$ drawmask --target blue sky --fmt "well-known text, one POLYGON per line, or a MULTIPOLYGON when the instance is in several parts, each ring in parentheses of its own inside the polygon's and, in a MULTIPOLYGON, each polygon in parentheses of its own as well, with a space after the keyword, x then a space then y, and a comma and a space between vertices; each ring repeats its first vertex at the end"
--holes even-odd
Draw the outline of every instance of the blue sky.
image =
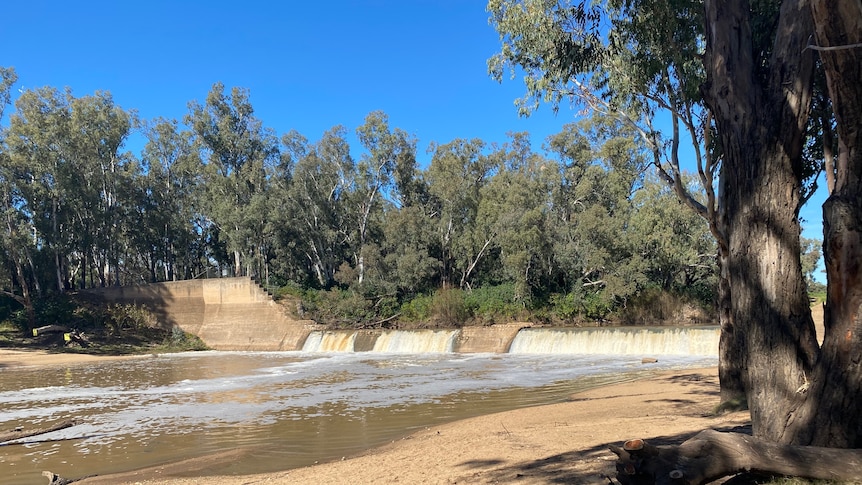
POLYGON ((143 120, 160 116, 182 120, 190 100, 203 101, 214 82, 248 88, 257 117, 280 135, 294 128, 311 140, 317 140, 325 130, 341 123, 352 133, 370 111, 382 110, 389 115, 391 124, 419 138, 420 157, 427 161, 426 149, 430 141, 444 143, 456 138, 480 138, 488 142, 504 142, 508 131, 530 131, 539 150, 543 138, 560 130, 563 124, 574 120, 574 113, 564 110, 557 116, 546 106, 529 119, 519 118, 513 102, 525 89, 519 80, 498 84, 487 75, 486 60, 499 49, 499 38, 487 21, 484 1, 448 0, 383 0, 308 2, 268 2, 251 0, 243 2, 206 1, 178 2, 10 2, 4 8, 0 65, 16 67, 20 87, 69 86, 78 97, 100 90, 111 91, 118 106, 137 110, 143 120))
MULTIPOLYGON (((192 99, 202 102, 215 82, 248 88, 257 117, 280 135, 294 128, 313 142, 334 125, 344 125, 351 134, 370 111, 381 110, 389 115, 391 125, 413 134, 419 141, 419 160, 424 165, 431 159, 426 150, 430 142, 446 143, 456 138, 479 138, 487 142, 505 143, 509 131, 529 131, 537 151, 545 138, 576 119, 576 113, 563 107, 556 116, 547 105, 527 119, 519 117, 513 101, 525 92, 521 79, 497 83, 487 75, 486 60, 500 49, 499 38, 489 23, 483 0, 333 0, 326 2, 296 1, 220 1, 79 2, 34 0, 6 2, 0 27, 0 66, 14 66, 20 79, 17 88, 69 87, 77 97, 107 89, 122 108, 136 110, 143 120, 161 117, 182 120, 192 99)), ((820 207, 822 195, 803 210, 806 237, 822 238, 820 207)), ((134 138, 127 148, 137 153, 139 149, 134 138)), ((359 144, 351 139, 354 152, 359 144)))

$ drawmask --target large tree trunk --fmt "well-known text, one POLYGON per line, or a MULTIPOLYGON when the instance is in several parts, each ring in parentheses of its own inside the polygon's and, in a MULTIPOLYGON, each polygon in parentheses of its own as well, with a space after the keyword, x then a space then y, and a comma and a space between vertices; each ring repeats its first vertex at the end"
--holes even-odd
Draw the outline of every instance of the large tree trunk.
POLYGON ((735 335, 726 341, 741 344, 747 370, 744 381, 755 436, 774 440, 787 440, 784 433, 788 413, 802 396, 796 392, 804 386, 817 358, 818 351, 801 268, 798 213, 801 202, 801 156, 809 103, 813 56, 804 50, 811 26, 808 3, 804 0, 787 1, 783 3, 769 69, 764 69, 754 55, 748 2, 705 1, 707 45, 704 58, 707 80, 702 90, 706 101, 714 115, 724 155, 719 190, 728 222, 728 273, 731 284, 731 319, 735 335))
POLYGON ((862 349, 862 4, 858 0, 814 1, 812 5, 818 47, 825 73, 836 121, 838 140, 838 153, 834 190, 824 206, 824 252, 828 282, 825 316, 825 334, 821 358, 809 391, 809 398, 793 416, 790 425, 796 435, 795 441, 802 444, 836 447, 862 448, 862 349))
POLYGON ((719 279, 717 295, 718 318, 720 326, 719 355, 719 363, 718 370, 720 386, 720 405, 736 408, 746 399, 745 392, 745 369, 747 368, 745 359, 744 344, 741 333, 736 331, 732 315, 731 283, 729 277, 729 264, 726 250, 719 250, 718 259, 719 279))

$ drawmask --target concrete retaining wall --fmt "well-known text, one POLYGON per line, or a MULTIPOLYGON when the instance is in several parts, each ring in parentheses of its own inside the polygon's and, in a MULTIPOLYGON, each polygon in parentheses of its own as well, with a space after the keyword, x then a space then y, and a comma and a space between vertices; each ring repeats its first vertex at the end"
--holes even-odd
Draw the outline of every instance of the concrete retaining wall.
POLYGON ((271 296, 249 278, 221 278, 160 283, 142 286, 95 289, 81 291, 108 302, 140 304, 154 312, 165 328, 178 327, 201 338, 210 348, 221 350, 300 350, 315 322, 290 317, 287 307, 272 300, 271 296))

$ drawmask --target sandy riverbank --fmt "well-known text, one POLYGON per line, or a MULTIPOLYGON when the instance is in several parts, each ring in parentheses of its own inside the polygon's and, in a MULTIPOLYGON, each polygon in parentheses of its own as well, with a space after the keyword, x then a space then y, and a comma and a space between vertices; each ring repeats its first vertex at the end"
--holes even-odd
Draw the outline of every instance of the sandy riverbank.
POLYGON ((111 356, 55 352, 51 352, 43 350, 30 350, 8 349, 0 348, 0 369, 12 367, 29 366, 44 366, 74 364, 94 362, 123 359, 135 359, 149 357, 145 355, 111 356))

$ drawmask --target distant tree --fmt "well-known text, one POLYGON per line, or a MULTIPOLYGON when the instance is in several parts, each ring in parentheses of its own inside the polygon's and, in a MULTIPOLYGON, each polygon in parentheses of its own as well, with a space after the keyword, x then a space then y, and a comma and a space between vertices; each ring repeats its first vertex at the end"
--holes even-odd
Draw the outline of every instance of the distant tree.
MULTIPOLYGON (((286 194, 289 206, 284 210, 294 222, 295 232, 282 233, 282 237, 294 240, 298 251, 304 259, 317 286, 329 289, 335 282, 335 273, 346 257, 348 236, 345 232, 348 226, 346 200, 351 189, 350 182, 354 177, 355 164, 351 156, 344 128, 339 125, 326 132, 318 142, 309 146, 307 140, 296 131, 283 136, 283 143, 287 146, 295 161, 292 170, 292 179, 286 194)), ((292 243, 285 240, 282 245, 292 243)))
POLYGON ((373 225, 383 211, 384 202, 394 202, 396 185, 396 175, 398 170, 411 166, 411 160, 415 160, 416 141, 400 129, 390 129, 388 117, 385 113, 377 111, 366 116, 364 124, 356 128, 356 134, 366 151, 356 166, 356 177, 353 183, 353 210, 352 218, 355 222, 353 242, 354 257, 358 284, 363 284, 365 277, 365 249, 368 244, 374 229, 373 225))
POLYGON ((806 283, 809 288, 815 283, 814 274, 817 269, 818 264, 822 256, 821 252, 822 242, 819 240, 802 237, 801 240, 801 251, 802 249, 801 261, 803 274, 805 275, 806 283))
POLYGON ((121 152, 135 122, 134 113, 127 112, 115 104, 110 93, 97 91, 94 95, 75 98, 67 93, 71 116, 68 141, 70 150, 66 154, 80 172, 76 175, 82 184, 77 187, 66 187, 67 193, 76 190, 81 196, 77 210, 83 224, 74 224, 80 234, 88 234, 92 239, 87 247, 92 265, 92 272, 98 277, 100 286, 119 285, 122 281, 121 264, 125 251, 125 237, 129 228, 136 223, 130 220, 129 206, 123 202, 131 199, 132 180, 138 173, 139 167, 129 154, 121 152))
POLYGON ((478 226, 478 219, 482 188, 488 183, 496 168, 496 164, 483 153, 486 144, 478 139, 469 140, 457 139, 443 145, 435 145, 430 149, 434 153, 426 174, 433 203, 439 214, 436 230, 441 249, 443 285, 456 285, 461 288, 470 288, 478 265, 482 262, 495 238, 496 234, 478 226))
MULTIPOLYGON (((30 292, 30 285, 34 276, 28 277, 24 266, 27 255, 31 250, 26 237, 22 237, 22 225, 25 232, 28 227, 25 217, 20 211, 21 197, 16 185, 15 175, 9 151, 6 144, 7 128, 0 125, 0 195, 2 199, 0 207, 3 214, 2 247, 5 259, 11 262, 14 272, 8 280, 9 286, 4 285, 2 292, 22 304, 27 314, 27 320, 29 329, 35 327, 35 314, 33 302, 30 292), (22 295, 15 293, 11 283, 16 279, 22 295)), ((10 104, 11 98, 10 92, 17 79, 17 75, 14 68, 0 67, 0 120, 2 120, 6 107, 10 104)))
POLYGON ((266 224, 262 219, 269 211, 266 205, 267 168, 278 161, 279 155, 277 139, 272 131, 263 127, 262 122, 255 117, 248 90, 235 87, 227 95, 223 84, 217 82, 212 88, 203 105, 196 102, 190 103, 190 111, 185 122, 191 126, 199 145, 204 151, 206 190, 205 206, 212 223, 216 225, 233 257, 232 271, 235 276, 263 272, 264 251, 268 244, 266 239, 271 235, 265 230, 266 224))
POLYGON ((148 140, 143 150, 142 160, 146 168, 146 175, 140 179, 140 200, 133 206, 140 224, 133 233, 137 236, 136 245, 149 271, 151 281, 186 279, 194 277, 206 254, 194 224, 201 218, 199 207, 203 180, 203 169, 199 153, 194 147, 191 132, 180 131, 177 121, 159 118, 155 120, 144 130, 148 140))

